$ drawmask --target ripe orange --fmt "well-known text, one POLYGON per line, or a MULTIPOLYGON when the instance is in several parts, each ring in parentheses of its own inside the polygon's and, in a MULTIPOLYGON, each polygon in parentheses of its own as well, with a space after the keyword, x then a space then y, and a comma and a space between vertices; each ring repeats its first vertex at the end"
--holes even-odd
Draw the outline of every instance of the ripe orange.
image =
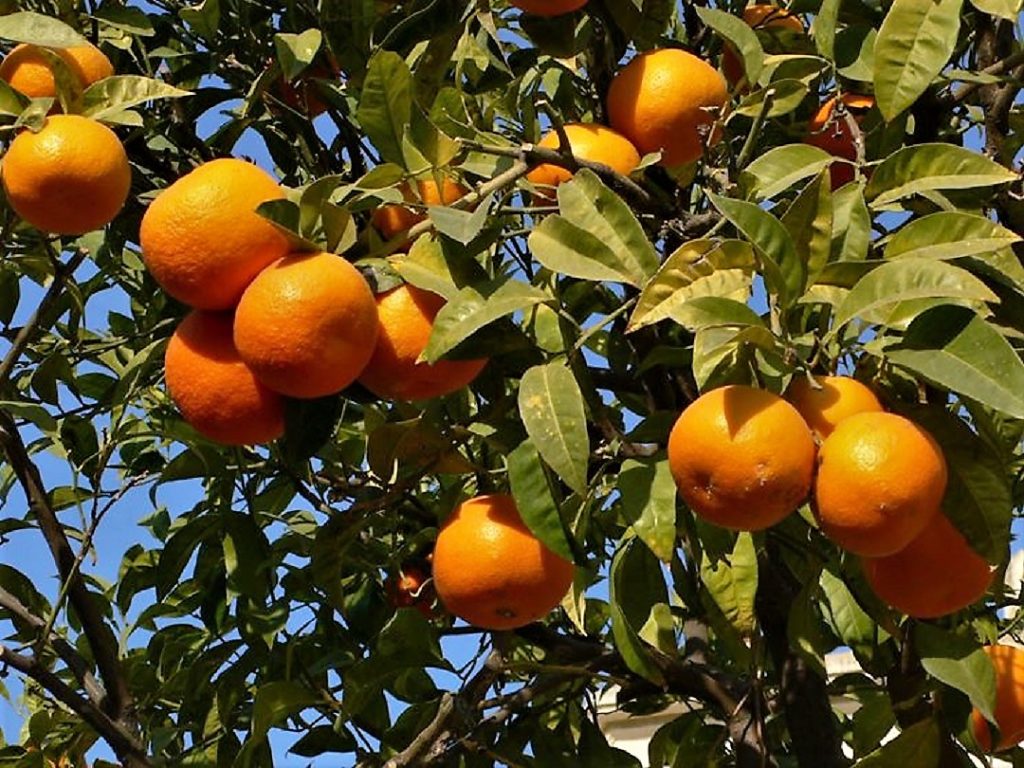
POLYGON ((556 555, 532 534, 523 522, 512 498, 504 493, 471 498, 458 506, 441 527, 434 550, 433 565, 434 584, 438 595, 449 612, 478 627, 496 630, 514 629, 540 619, 557 606, 571 585, 574 573, 573 564, 556 555))
MULTIPOLYGON (((810 120, 808 127, 808 135, 804 142, 818 147, 839 158, 850 161, 857 160, 857 151, 854 136, 844 117, 834 116, 837 102, 835 97, 824 103, 810 120)), ((859 125, 868 111, 876 105, 873 96, 845 93, 842 97, 842 102, 859 125)), ((855 167, 849 162, 835 162, 830 167, 832 189, 837 189, 855 179, 855 167)))
POLYGON ((993 748, 991 730, 983 715, 976 709, 972 712, 971 723, 974 738, 986 752, 1003 751, 1024 741, 1024 649, 1008 645, 992 645, 984 648, 994 667, 996 678, 996 699, 994 714, 1000 737, 997 745, 993 748))
POLYGON ((282 398, 260 383, 239 356, 232 339, 232 319, 230 314, 198 311, 190 313, 178 326, 167 347, 165 357, 165 371, 168 390, 186 422, 209 439, 228 445, 241 445, 269 442, 281 436, 285 428, 282 398))
MULTIPOLYGON (((426 219, 426 214, 422 210, 399 204, 388 204, 374 210, 371 216, 371 222, 385 239, 390 239, 426 219)), ((417 182, 419 200, 416 199, 409 184, 402 184, 401 189, 404 199, 410 203, 420 202, 424 206, 448 205, 468 194, 469 189, 450 178, 444 177, 440 190, 434 178, 425 179, 417 182)))
MULTIPOLYGON (((756 30, 788 30, 792 32, 801 33, 805 31, 804 25, 799 17, 786 9, 767 4, 758 3, 744 8, 743 19, 747 25, 756 30)), ((728 82, 732 84, 738 84, 744 76, 744 71, 742 61, 733 47, 728 43, 723 47, 722 62, 722 70, 728 82)))
MULTIPOLYGON (((601 163, 624 175, 628 175, 637 167, 641 158, 635 147, 622 135, 611 129, 599 124, 578 124, 566 124, 564 128, 573 155, 578 159, 601 163)), ((535 167, 527 176, 528 180, 537 186, 554 187, 572 178, 572 172, 559 166, 551 164, 545 164, 535 167)), ((559 149, 560 139, 557 131, 551 131, 538 143, 537 147, 559 149)), ((537 195, 540 200, 553 200, 553 194, 537 195)))
POLYGON ((771 392, 746 386, 730 385, 709 391, 690 404, 679 417, 669 437, 668 454, 670 468, 682 498, 695 514, 717 525, 737 530, 754 531, 772 526, 794 511, 808 495, 813 479, 815 445, 807 425, 793 406, 771 392))
POLYGON ((815 490, 818 520, 823 532, 844 549, 865 557, 882 557, 898 553, 920 534, 938 512, 947 482, 947 466, 940 447, 926 431, 910 420, 894 414, 879 412, 864 412, 843 420, 821 446, 815 490))
POLYGON ((642 154, 663 151, 662 163, 670 168, 696 160, 702 155, 705 145, 714 145, 721 138, 718 130, 710 134, 717 113, 728 101, 727 85, 721 74, 702 59, 679 49, 661 49, 640 53, 614 77, 607 95, 607 106, 611 126, 630 140, 642 154))
POLYGON ((855 414, 870 411, 882 411, 883 407, 873 392, 866 386, 855 379, 844 376, 816 376, 815 381, 821 388, 814 389, 806 376, 799 375, 792 380, 785 396, 800 413, 819 441, 826 439, 841 421, 855 414))
MULTIPOLYGON (((50 64, 37 45, 19 44, 0 63, 0 78, 23 94, 32 98, 55 97, 56 85, 50 64)), ((62 49, 48 49, 60 57, 79 81, 83 88, 114 74, 112 63, 101 50, 90 44, 62 49)))
POLYGON ((510 4, 522 10, 535 15, 550 17, 561 15, 575 11, 584 6, 588 0, 509 0, 510 4))
POLYGON ((380 332, 370 361, 359 376, 359 382, 379 397, 400 400, 422 400, 442 396, 462 388, 475 379, 487 363, 487 359, 457 360, 441 360, 431 365, 417 360, 429 341, 434 319, 446 302, 443 298, 433 293, 405 284, 376 296, 380 332))
POLYGON ((55 234, 77 235, 103 227, 121 211, 130 191, 131 171, 127 155, 116 134, 106 126, 92 119, 76 115, 51 115, 37 134, 25 129, 15 137, 2 161, 3 184, 10 205, 20 217, 38 229, 55 234))
POLYGON ((265 385, 280 393, 299 398, 314 398, 338 393, 358 377, 372 355, 378 332, 377 310, 373 294, 361 273, 345 259, 330 253, 295 253, 280 259, 262 271, 244 292, 235 314, 234 339, 242 358, 265 385))
POLYGON ((961 534, 942 512, 933 516, 922 532, 903 549, 887 557, 863 560, 863 567, 868 583, 880 598, 906 615, 918 618, 937 618, 960 610, 982 598, 992 582, 993 574, 987 562, 972 549, 961 534))
POLYGON ((140 239, 144 262, 156 281, 173 297, 193 307, 212 310, 233 308, 247 286, 264 267, 289 252, 289 241, 270 223, 254 211, 262 202, 284 198, 284 194, 277 182, 259 167, 240 159, 228 158, 207 162, 176 181, 154 200, 144 215, 140 229, 140 239))

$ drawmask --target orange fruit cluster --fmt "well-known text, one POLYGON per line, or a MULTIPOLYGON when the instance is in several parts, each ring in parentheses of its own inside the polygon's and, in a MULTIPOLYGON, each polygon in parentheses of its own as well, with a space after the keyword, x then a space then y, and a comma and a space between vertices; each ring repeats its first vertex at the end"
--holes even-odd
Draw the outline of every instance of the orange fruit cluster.
POLYGON ((496 630, 509 630, 537 621, 556 607, 571 586, 575 570, 573 564, 554 553, 532 534, 524 522, 512 497, 506 494, 491 494, 470 499, 457 506, 440 528, 433 554, 433 579, 438 597, 449 612, 480 628, 496 630))
POLYGON ((873 391, 850 377, 796 378, 784 399, 765 390, 733 385, 709 391, 690 404, 677 419, 668 441, 669 464, 681 496, 692 512, 711 523, 736 530, 757 531, 780 522, 813 494, 813 510, 821 531, 840 547, 861 557, 868 582, 883 600, 907 615, 929 619, 955 612, 982 598, 992 582, 991 569, 940 510, 947 482, 947 467, 941 448, 923 428, 902 416, 885 412, 873 391))
MULTIPOLYGON (((39 131, 21 130, 10 144, 2 163, 2 181, 9 204, 22 220, 44 232, 57 235, 79 235, 103 227, 115 218, 125 205, 131 187, 131 172, 127 154, 115 133, 103 124, 83 116, 50 113, 39 131)), ((60 57, 82 88, 114 74, 112 64, 97 47, 86 45, 62 49, 43 49, 35 45, 22 44, 15 47, 0 63, 0 79, 30 98, 53 98, 56 94, 56 83, 50 57, 60 57)))
POLYGON ((422 179, 416 183, 417 200, 412 188, 408 183, 403 183, 400 188, 403 198, 407 204, 388 204, 375 209, 371 215, 371 222, 384 238, 389 240, 405 232, 427 218, 421 207, 448 205, 465 196, 470 190, 466 187, 445 175, 439 184, 434 178, 422 179), (413 207, 417 202, 420 207, 413 207))
POLYGON ((269 174, 242 159, 228 158, 207 162, 176 181, 156 198, 143 216, 140 232, 143 259, 151 274, 166 292, 194 310, 178 328, 165 352, 167 389, 186 421, 208 439, 235 446, 272 441, 284 433, 284 398, 316 398, 336 394, 360 378, 379 396, 400 399, 427 399, 447 394, 468 384, 485 365, 486 360, 419 362, 444 299, 405 284, 377 297, 356 267, 332 253, 291 252, 288 237, 255 211, 261 203, 284 198, 284 191, 269 174))

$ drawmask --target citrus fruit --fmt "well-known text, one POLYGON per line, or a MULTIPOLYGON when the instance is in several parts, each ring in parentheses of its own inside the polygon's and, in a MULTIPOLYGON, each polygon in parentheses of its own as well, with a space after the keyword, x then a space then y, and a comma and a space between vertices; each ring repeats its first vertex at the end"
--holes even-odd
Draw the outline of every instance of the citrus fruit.
MULTIPOLYGON (((417 181, 418 201, 407 183, 401 185, 400 189, 405 200, 410 203, 418 202, 423 206, 448 205, 468 194, 469 189, 448 177, 444 177, 440 188, 433 178, 417 181)), ((396 204, 387 204, 374 210, 371 216, 371 222, 385 239, 390 239, 426 219, 426 215, 423 211, 406 205, 396 204)))
POLYGON ((974 738, 986 752, 1003 751, 1024 741, 1024 649, 1014 646, 998 644, 984 647, 995 669, 996 685, 996 699, 993 713, 999 732, 999 742, 993 747, 991 727, 978 709, 972 711, 971 724, 974 738))
MULTIPOLYGON (((756 30, 786 30, 797 33, 803 33, 805 29, 803 23, 799 17, 786 9, 767 4, 760 3, 747 6, 743 13, 743 19, 747 25, 756 30)), ((736 84, 744 78, 744 69, 742 61, 733 46, 727 43, 723 48, 722 61, 722 71, 729 83, 736 84)))
MULTIPOLYGON (((837 98, 832 98, 825 102, 812 117, 809 123, 806 143, 816 146, 836 157, 849 161, 854 161, 858 158, 855 138, 845 117, 836 115, 837 98)), ((866 113, 876 105, 873 96, 845 93, 840 99, 859 126, 866 113)), ((855 179, 855 166, 848 162, 835 162, 830 167, 832 189, 837 189, 855 179)))
POLYGON ((288 240, 271 223, 255 212, 262 202, 284 198, 284 194, 277 182, 259 167, 240 159, 226 158, 205 163, 179 179, 157 196, 144 215, 140 229, 143 260, 156 281, 173 297, 193 307, 204 309, 228 309, 235 306, 246 287, 264 267, 289 252, 288 240))
POLYGON ((284 433, 283 401, 279 396, 260 383, 239 356, 232 339, 233 325, 230 314, 195 310, 190 313, 178 326, 168 344, 165 355, 165 373, 168 390, 186 422, 207 438, 228 445, 240 445, 270 442, 284 433))
POLYGON ((46 232, 64 235, 77 235, 103 227, 121 211, 130 191, 131 171, 127 155, 116 134, 106 126, 92 119, 76 115, 53 115, 46 118, 42 129, 36 133, 26 130, 19 133, 11 143, 2 161, 3 184, 10 205, 19 216, 33 226, 46 232))
POLYGON ((679 49, 659 49, 637 54, 613 79, 607 95, 607 106, 611 126, 632 142, 642 154, 663 151, 662 163, 670 167, 677 166, 699 159, 706 145, 713 145, 720 139, 720 131, 711 131, 718 111, 726 104, 728 97, 727 86, 721 74, 702 59, 679 49))
POLYGON ((843 420, 823 443, 819 452, 819 467, 815 487, 818 520, 823 533, 844 549, 865 557, 885 557, 904 549, 929 523, 938 511, 947 483, 947 467, 941 448, 924 429, 902 416, 881 412, 864 412, 843 420))
POLYGON ((549 17, 566 14, 577 10, 585 5, 588 0, 509 0, 510 4, 522 10, 535 15, 549 17))
POLYGON ((443 396, 464 387, 478 375, 487 363, 487 359, 457 360, 440 360, 432 364, 418 361, 419 356, 427 346, 436 316, 446 302, 442 297, 405 283, 376 297, 380 330, 372 356, 359 377, 359 382, 379 397, 400 400, 420 400, 443 396))
POLYGON ((310 118, 315 118, 327 110, 329 106, 323 97, 317 80, 336 80, 341 74, 337 64, 318 61, 313 64, 293 81, 288 81, 282 76, 275 81, 273 88, 275 95, 291 108, 304 113, 310 118))
POLYGON ((868 411, 882 411, 883 407, 871 389, 851 377, 839 376, 814 376, 818 388, 814 387, 806 376, 796 376, 786 392, 786 399, 794 405, 819 441, 827 438, 841 421, 855 414, 868 411))
POLYGON ((813 479, 815 445, 808 427, 794 407, 773 393, 747 386, 731 385, 709 391, 690 404, 678 418, 670 434, 668 446, 669 465, 681 496, 695 514, 714 524, 737 530, 754 531, 774 525, 796 509, 808 495, 813 479))
POLYGON ((505 630, 523 626, 543 617, 558 605, 573 581, 574 565, 554 553, 532 534, 524 523, 512 498, 504 493, 472 498, 458 505, 441 527, 433 553, 433 577, 437 594, 448 611, 475 626, 486 629, 505 630))
MULTIPOLYGON (((564 129, 573 156, 578 159, 605 164, 622 175, 628 175, 636 168, 640 161, 640 156, 635 147, 623 136, 610 128, 597 124, 577 124, 565 124, 564 129)), ((555 164, 542 164, 531 170, 527 177, 533 184, 544 187, 554 187, 572 178, 572 172, 555 164)), ((550 131, 536 146, 557 150, 560 146, 560 138, 557 131, 550 131)), ((553 195, 538 195, 539 199, 552 200, 553 195)))
POLYGON ((263 383, 275 391, 297 398, 314 398, 338 393, 358 377, 372 355, 378 332, 377 312, 373 294, 361 273, 342 257, 328 253, 295 253, 278 260, 262 271, 244 292, 235 313, 234 339, 241 356, 263 383))
POLYGON ((982 598, 990 586, 993 575, 988 563, 971 548, 962 535, 943 513, 939 512, 932 517, 923 530, 905 548, 890 556, 862 561, 865 575, 874 592, 884 601, 906 615, 918 618, 937 618, 960 610, 982 598))
POLYGON ((435 595, 430 576, 425 570, 417 565, 407 563, 402 566, 397 574, 388 578, 385 582, 385 590, 390 604, 395 608, 414 607, 427 619, 432 619, 435 614, 433 607, 435 595))
MULTIPOLYGON (((0 78, 16 90, 31 98, 55 97, 56 85, 50 63, 39 46, 28 44, 18 44, 0 63, 0 78)), ((61 58, 76 77, 83 88, 114 74, 113 66, 105 54, 92 44, 63 48, 47 49, 61 58)))

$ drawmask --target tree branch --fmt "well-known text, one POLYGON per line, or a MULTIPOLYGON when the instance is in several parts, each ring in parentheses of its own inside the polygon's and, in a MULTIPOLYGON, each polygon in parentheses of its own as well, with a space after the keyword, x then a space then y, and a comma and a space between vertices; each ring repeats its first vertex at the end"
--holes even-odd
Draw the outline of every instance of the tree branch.
POLYGON ((120 666, 117 639, 102 618, 93 596, 86 587, 85 582, 75 566, 76 556, 50 502, 37 467, 29 456, 13 419, 6 411, 0 410, 0 448, 6 456, 37 520, 41 531, 47 542, 62 581, 68 584, 68 596, 90 645, 106 690, 104 710, 116 719, 120 719, 131 706, 132 698, 120 666))
MULTIPOLYGON (((82 684, 90 700, 97 706, 101 706, 106 694, 103 688, 93 675, 87 662, 67 640, 54 632, 50 632, 46 640, 82 684)), ((43 630, 47 623, 40 617, 31 612, 17 597, 0 587, 0 607, 6 610, 23 623, 37 630, 43 630)))
POLYGON ((114 720, 106 713, 86 699, 79 696, 64 683, 58 676, 39 663, 37 658, 19 654, 0 644, 0 662, 34 680, 56 699, 80 717, 104 737, 117 754, 119 758, 129 766, 151 766, 144 747, 122 724, 114 720))

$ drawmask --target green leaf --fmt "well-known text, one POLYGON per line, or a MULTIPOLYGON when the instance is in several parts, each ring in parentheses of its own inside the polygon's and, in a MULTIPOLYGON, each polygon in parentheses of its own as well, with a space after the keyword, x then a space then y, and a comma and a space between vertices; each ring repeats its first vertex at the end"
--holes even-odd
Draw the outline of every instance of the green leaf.
POLYGON ((942 505, 943 510, 975 551, 996 566, 1003 561, 1009 546, 1013 506, 1011 488, 1007 479, 1007 467, 994 449, 959 418, 940 406, 913 408, 908 415, 928 431, 941 446, 948 468, 948 482, 942 505))
POLYGON ((990 267, 994 275, 1001 276, 1020 289, 1024 289, 1024 270, 1011 247, 1022 240, 1018 234, 983 216, 960 211, 941 211, 911 221, 890 238, 885 249, 885 259, 910 258, 951 259, 971 257, 990 267))
POLYGON ((176 88, 160 80, 134 75, 117 75, 95 82, 84 91, 82 104, 83 114, 96 120, 103 121, 112 118, 134 106, 160 99, 190 97, 191 92, 176 88))
POLYGON ((184 8, 179 12, 182 19, 184 21, 204 38, 209 41, 215 38, 220 25, 220 0, 205 0, 194 6, 184 8))
POLYGON ((20 11, 0 17, 0 38, 21 43, 29 43, 44 47, 61 48, 84 45, 88 42, 81 34, 56 18, 31 11, 20 11))
POLYGON ((754 629, 756 622, 754 606, 758 583, 757 556, 751 533, 743 532, 738 534, 730 556, 713 562, 703 551, 700 567, 701 579, 714 601, 735 629, 743 635, 749 635, 754 629))
POLYGON ((530 531, 551 550, 566 560, 573 561, 575 557, 538 451, 532 441, 526 440, 508 455, 507 463, 510 486, 519 512, 530 531))
POLYGON ((1014 418, 1024 418, 1024 363, 998 330, 972 311, 963 307, 944 306, 927 311, 914 320, 900 344, 885 351, 889 361, 925 378, 936 385, 970 398, 1014 418))
POLYGON ((995 672, 991 661, 978 642, 966 634, 948 631, 926 623, 914 624, 913 634, 914 644, 926 672, 933 677, 967 695, 973 705, 991 722, 995 721, 994 713, 996 686, 995 672))
POLYGON ((371 58, 364 82, 356 114, 359 124, 385 161, 404 164, 403 141, 405 126, 410 123, 412 111, 412 74, 404 59, 395 52, 379 51, 371 58))
POLYGON ((311 28, 299 34, 285 33, 278 33, 274 35, 274 43, 277 59, 280 64, 283 76, 287 81, 291 81, 312 63, 323 42, 323 36, 319 29, 311 28))
POLYGON ((858 82, 872 82, 874 75, 874 54, 877 32, 873 26, 861 23, 843 27, 837 34, 834 43, 834 56, 837 72, 844 77, 858 82))
POLYGON ((711 202, 755 247, 769 261, 765 266, 765 278, 768 283, 777 283, 771 286, 777 294, 781 306, 788 307, 802 292, 806 277, 806 265, 798 259, 795 246, 788 232, 779 220, 755 204, 707 193, 711 202), (778 270, 778 277, 773 281, 768 270, 769 265, 778 270))
POLYGON ((884 118, 889 122, 914 103, 935 79, 954 53, 959 31, 962 0, 895 0, 885 17, 874 46, 874 81, 877 104, 884 118))
POLYGON ((675 551, 676 529, 676 486, 666 459, 628 459, 623 462, 617 481, 617 487, 621 495, 621 506, 624 515, 638 536, 661 561, 670 562, 675 551))
POLYGON ((1016 23, 1024 5, 1021 0, 971 0, 971 4, 976 8, 984 13, 1000 17, 1008 21, 1016 23))
POLYGON ((965 148, 943 143, 915 145, 899 149, 880 163, 873 173, 865 191, 865 198, 876 209, 922 192, 967 189, 996 186, 1014 181, 1017 177, 1012 171, 980 154, 965 148))
MULTIPOLYGON (((627 327, 627 333, 669 318, 690 327, 692 302, 701 297, 716 297, 745 301, 749 294, 752 274, 755 264, 753 251, 747 243, 737 240, 716 240, 703 239, 687 242, 676 249, 665 261, 657 272, 644 287, 627 327)), ((751 309, 750 314, 757 317, 751 309)))
POLYGON ((833 228, 830 261, 861 261, 867 258, 871 236, 871 217, 864 199, 862 186, 858 184, 848 184, 833 193, 833 228))
POLYGON ((695 6, 696 13, 705 24, 719 34, 740 55, 748 83, 756 83, 761 73, 764 61, 764 51, 754 30, 740 18, 724 11, 705 7, 695 6))
POLYGON ((281 723, 288 717, 296 714, 318 702, 318 696, 304 686, 294 681, 281 680, 268 683, 260 687, 255 693, 252 715, 252 725, 250 733, 250 740, 261 740, 268 734, 271 728, 281 723))
POLYGON ((634 538, 622 543, 612 559, 609 575, 610 592, 609 609, 611 616, 613 640, 627 667, 632 671, 659 686, 664 683, 664 677, 652 657, 652 650, 639 638, 638 631, 645 623, 654 604, 668 602, 658 562, 647 548, 634 538))
POLYGON ((480 202, 474 211, 466 211, 444 206, 428 206, 428 216, 438 231, 459 243, 466 245, 479 236, 487 221, 492 202, 494 196, 489 196, 480 202))
POLYGON ((811 29, 816 48, 821 55, 827 59, 834 60, 835 55, 834 50, 836 31, 841 4, 841 0, 824 0, 815 16, 811 29))
POLYGON ((786 211, 781 220, 793 241, 798 259, 807 265, 808 279, 811 284, 830 258, 833 226, 833 216, 831 186, 828 172, 822 172, 803 189, 786 211))
POLYGON ((754 118, 763 113, 766 118, 773 118, 788 114, 796 110, 805 99, 810 89, 807 83, 801 80, 791 78, 773 79, 768 85, 754 91, 743 98, 732 114, 739 115, 749 118, 754 118), (765 101, 770 101, 765 109, 765 101))
POLYGON ((918 722, 905 729, 894 739, 872 752, 863 759, 856 763, 856 768, 898 768, 902 766, 931 766, 938 765, 940 750, 940 730, 935 720, 929 718, 918 722))
POLYGON ((588 488, 587 475, 590 447, 582 394, 573 374, 564 362, 557 360, 548 364, 535 366, 526 371, 520 383, 518 398, 520 416, 529 436, 545 461, 567 485, 581 496, 585 496, 588 488))
POLYGON ((552 297, 547 293, 526 283, 508 278, 503 278, 471 287, 464 288, 441 309, 435 319, 430 339, 420 359, 432 364, 477 331, 498 319, 514 312, 520 311, 536 304, 552 301, 552 297))
POLYGON ((822 571, 820 581, 822 591, 829 610, 826 618, 830 621, 837 637, 856 654, 870 654, 875 644, 878 629, 871 617, 864 611, 842 579, 826 569, 822 571))
POLYGON ((229 584, 240 593, 256 600, 262 600, 270 591, 269 543, 257 525, 252 515, 230 512, 223 516, 224 535, 222 541, 226 574, 229 579, 229 584))
POLYGON ((562 216, 549 216, 531 232, 528 242, 530 250, 539 262, 553 271, 582 279, 623 282, 638 287, 658 269, 657 254, 628 205, 609 189, 589 169, 580 169, 572 180, 559 186, 557 195, 562 216))
MULTIPOLYGON (((29 99, 14 89, 4 81, 0 80, 0 114, 11 116, 20 116, 23 111, 30 103, 29 99)), ((10 307, 7 305, 1 305, 5 311, 10 307)))
POLYGON ((914 258, 909 258, 886 263, 874 269, 858 281, 836 311, 834 325, 835 331, 857 316, 870 321, 903 302, 916 299, 962 299, 981 302, 997 301, 995 294, 982 282, 968 272, 945 262, 914 258))
POLYGON ((813 578, 806 581, 792 604, 787 620, 787 634, 790 644, 805 661, 823 677, 827 675, 825 665, 825 653, 828 649, 816 598, 819 590, 818 578, 813 578))
POLYGON ((756 158, 741 171, 741 184, 747 197, 756 200, 772 198, 803 180, 817 175, 832 162, 833 156, 818 147, 802 143, 795 143, 774 148, 756 158))

